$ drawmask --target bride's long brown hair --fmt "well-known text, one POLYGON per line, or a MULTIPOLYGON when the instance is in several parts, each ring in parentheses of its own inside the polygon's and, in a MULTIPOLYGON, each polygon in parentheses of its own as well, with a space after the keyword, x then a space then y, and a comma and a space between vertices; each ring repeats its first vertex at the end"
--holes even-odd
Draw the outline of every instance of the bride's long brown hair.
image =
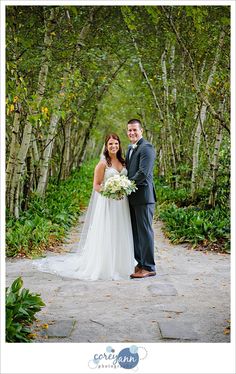
POLYGON ((105 148, 103 153, 107 162, 108 166, 111 166, 111 159, 109 155, 109 153, 107 147, 108 141, 111 139, 117 140, 119 144, 119 149, 116 155, 118 160, 120 161, 122 165, 125 165, 125 161, 122 155, 122 150, 120 140, 118 135, 114 133, 111 133, 107 135, 105 139, 105 148))

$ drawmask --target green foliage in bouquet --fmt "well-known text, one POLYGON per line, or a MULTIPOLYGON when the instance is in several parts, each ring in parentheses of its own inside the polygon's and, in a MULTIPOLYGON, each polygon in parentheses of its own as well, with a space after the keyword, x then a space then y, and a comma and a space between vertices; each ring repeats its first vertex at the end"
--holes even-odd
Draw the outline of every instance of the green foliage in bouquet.
POLYGON ((22 277, 18 277, 12 284, 9 288, 6 288, 6 342, 31 342, 33 335, 31 329, 31 325, 35 319, 36 321, 35 314, 40 311, 45 304, 40 297, 40 295, 31 293, 29 290, 24 288, 20 291, 23 285, 22 277))

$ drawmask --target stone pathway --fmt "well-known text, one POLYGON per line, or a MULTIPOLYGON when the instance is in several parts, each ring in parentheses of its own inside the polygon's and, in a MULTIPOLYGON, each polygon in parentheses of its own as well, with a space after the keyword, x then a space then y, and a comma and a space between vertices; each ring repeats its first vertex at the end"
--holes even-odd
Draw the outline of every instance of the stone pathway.
MULTIPOLYGON (((25 287, 40 294, 46 305, 38 315, 38 321, 36 325, 37 335, 35 342, 164 342, 230 342, 230 336, 224 333, 230 318, 230 256, 210 252, 206 253, 188 249, 183 245, 171 245, 161 231, 161 222, 154 224, 155 229, 157 276, 144 279, 136 279, 124 281, 102 281, 90 282, 59 277, 55 275, 41 272, 32 266, 31 259, 8 259, 6 266, 7 279, 5 284, 10 285, 15 278, 22 276, 25 287)), ((76 251, 78 239, 78 228, 74 228, 62 246, 63 251, 76 251)), ((48 256, 60 256, 60 253, 54 253, 49 252, 48 256)))

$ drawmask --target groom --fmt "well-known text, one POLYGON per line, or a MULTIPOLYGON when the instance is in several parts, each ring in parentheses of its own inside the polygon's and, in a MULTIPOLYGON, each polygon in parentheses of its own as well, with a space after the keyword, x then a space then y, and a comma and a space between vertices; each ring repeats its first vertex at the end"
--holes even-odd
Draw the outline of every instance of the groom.
POLYGON ((134 269, 134 273, 129 276, 132 278, 143 278, 156 275, 154 257, 154 235, 152 227, 152 223, 156 198, 153 182, 153 171, 155 156, 155 152, 153 146, 142 138, 143 131, 141 122, 137 119, 133 119, 128 122, 127 134, 132 144, 129 147, 126 157, 126 163, 128 171, 128 179, 135 181, 138 190, 130 195, 129 196, 129 202, 133 235, 134 241, 134 253, 137 264, 134 269))

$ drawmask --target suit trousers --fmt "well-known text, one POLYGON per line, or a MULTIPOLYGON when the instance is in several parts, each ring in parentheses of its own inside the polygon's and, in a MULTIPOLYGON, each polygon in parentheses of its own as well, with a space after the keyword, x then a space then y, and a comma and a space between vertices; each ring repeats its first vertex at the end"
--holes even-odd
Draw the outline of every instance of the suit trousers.
POLYGON ((134 255, 136 260, 140 266, 149 271, 155 271, 154 250, 154 233, 152 227, 152 223, 155 205, 156 204, 146 204, 144 205, 130 205, 130 211, 134 242, 134 255))

